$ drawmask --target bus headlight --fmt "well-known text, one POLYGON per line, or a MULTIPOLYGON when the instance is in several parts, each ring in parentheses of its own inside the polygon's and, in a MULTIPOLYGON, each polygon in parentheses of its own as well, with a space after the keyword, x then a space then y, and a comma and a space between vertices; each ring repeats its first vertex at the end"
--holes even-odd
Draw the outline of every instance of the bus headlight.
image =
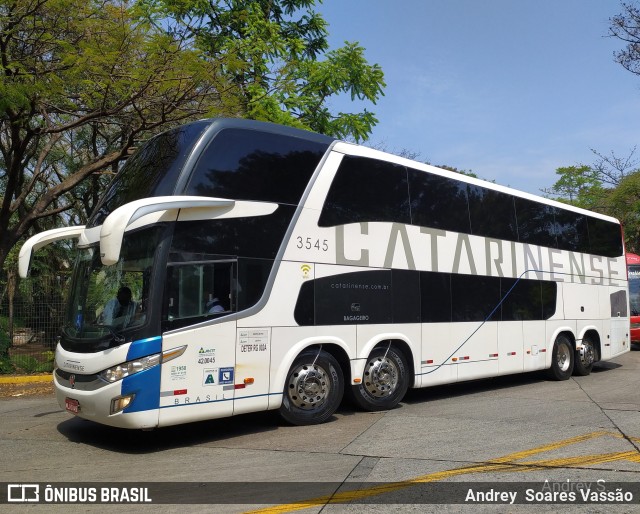
POLYGON ((99 375, 102 379, 110 383, 113 383, 126 377, 153 367, 159 364, 161 360, 161 354, 154 354, 117 365, 102 371, 99 375))
POLYGON ((103 379, 111 384, 124 378, 153 367, 163 362, 166 362, 181 356, 187 348, 186 344, 185 346, 170 349, 165 351, 161 354, 156 354, 125 362, 102 371, 98 375, 103 379))

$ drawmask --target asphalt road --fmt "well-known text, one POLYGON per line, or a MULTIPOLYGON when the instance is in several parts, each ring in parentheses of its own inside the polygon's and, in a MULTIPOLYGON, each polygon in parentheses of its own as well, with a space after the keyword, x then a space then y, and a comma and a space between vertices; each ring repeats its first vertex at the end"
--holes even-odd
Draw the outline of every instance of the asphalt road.
POLYGON ((562 382, 547 381, 541 374, 519 375, 412 391, 397 409, 380 413, 363 413, 345 404, 327 424, 308 427, 286 426, 275 413, 253 414, 144 432, 103 427, 63 413, 50 393, 0 398, 0 482, 40 485, 39 504, 0 503, 0 511, 44 510, 48 512, 240 512, 429 512, 556 512, 561 504, 566 512, 640 512, 640 351, 636 349, 615 360, 597 365, 591 375, 562 382), (43 505, 46 483, 62 489, 71 487, 100 489, 101 485, 146 487, 151 505, 43 505), (579 499, 586 490, 603 494, 588 497, 586 503, 571 502, 571 492, 579 499), (555 494, 552 504, 545 504, 548 494, 555 494), (337 504, 324 505, 332 495, 337 504), (355 487, 358 493, 345 493, 355 487))

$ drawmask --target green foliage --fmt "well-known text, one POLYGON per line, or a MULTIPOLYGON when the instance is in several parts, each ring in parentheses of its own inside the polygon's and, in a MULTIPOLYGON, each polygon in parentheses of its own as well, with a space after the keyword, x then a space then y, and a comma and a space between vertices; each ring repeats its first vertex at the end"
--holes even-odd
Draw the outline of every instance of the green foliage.
POLYGON ((576 166, 562 167, 557 169, 556 173, 559 177, 552 187, 543 191, 546 193, 555 196, 560 200, 582 208, 598 210, 603 208, 603 201, 607 193, 597 172, 592 167, 584 165, 576 166))
POLYGON ((365 140, 378 120, 367 108, 343 113, 331 112, 329 101, 339 95, 374 104, 384 92, 383 70, 366 62, 363 48, 354 42, 329 52, 327 22, 313 10, 316 0, 45 0, 0 0, 0 225, 0 268, 14 245, 32 230, 50 229, 61 222, 83 224, 109 180, 139 141, 181 123, 209 116, 248 117, 310 129, 346 139, 365 140))
POLYGON ((329 101, 340 95, 348 95, 352 101, 366 101, 375 104, 383 93, 384 83, 382 70, 377 64, 371 65, 365 60, 363 48, 356 43, 346 42, 343 47, 328 52, 328 27, 326 21, 312 9, 316 2, 312 0, 224 0, 213 3, 196 0, 148 0, 144 2, 146 19, 151 19, 154 12, 163 14, 165 20, 169 18, 173 30, 187 34, 208 59, 217 59, 224 54, 225 59, 220 71, 228 82, 234 85, 228 100, 233 105, 240 106, 247 117, 304 128, 345 139, 366 140, 377 122, 375 116, 365 108, 361 112, 333 113, 329 107, 329 101))
POLYGON ((15 369, 13 364, 9 358, 10 357, 0 356, 0 374, 9 374, 14 373, 15 369))
POLYGON ((41 373, 53 371, 54 363, 54 356, 53 352, 46 352, 41 356, 45 359, 42 361, 31 355, 15 355, 11 357, 10 361, 17 372, 28 373, 41 373))
POLYGON ((634 253, 640 253, 640 170, 630 174, 623 179, 618 186, 610 191, 607 197, 607 213, 618 218, 623 223, 627 250, 634 253))
POLYGON ((479 178, 477 174, 470 170, 461 170, 455 167, 450 166, 446 165, 436 165, 437 167, 450 171, 474 178, 479 178))
POLYGON ((11 346, 11 341, 5 329, 0 327, 0 358, 7 358, 9 354, 8 351, 11 346))

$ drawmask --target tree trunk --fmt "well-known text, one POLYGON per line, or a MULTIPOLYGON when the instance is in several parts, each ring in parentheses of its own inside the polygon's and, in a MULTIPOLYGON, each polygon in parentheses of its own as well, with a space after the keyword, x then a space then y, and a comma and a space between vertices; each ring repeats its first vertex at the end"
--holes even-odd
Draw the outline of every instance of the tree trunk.
POLYGON ((9 338, 13 346, 14 326, 14 301, 16 288, 17 278, 16 271, 14 267, 10 267, 7 271, 7 279, 8 301, 8 326, 9 338))

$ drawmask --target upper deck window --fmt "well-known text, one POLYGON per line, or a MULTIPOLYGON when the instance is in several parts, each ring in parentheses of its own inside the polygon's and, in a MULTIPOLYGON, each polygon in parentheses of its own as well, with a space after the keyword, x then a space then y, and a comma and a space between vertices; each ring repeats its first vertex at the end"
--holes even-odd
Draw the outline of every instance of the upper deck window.
POLYGON ((184 194, 246 200, 265 201, 297 205, 315 169, 326 151, 328 144, 280 134, 244 129, 228 128, 219 132, 204 151, 199 159, 184 194))
POLYGON ((157 196, 172 195, 181 171, 194 145, 199 139, 209 122, 201 121, 185 125, 158 135, 147 142, 129 159, 118 173, 109 186, 106 193, 89 221, 89 226, 100 226, 112 211, 127 203, 144 198, 157 196))
POLYGON ((342 161, 328 193, 319 221, 319 226, 331 226, 368 221, 393 222, 408 224, 411 222, 406 167, 382 161, 358 157, 345 156, 342 161))
POLYGON ((420 226, 496 239, 609 257, 620 257, 623 253, 619 224, 576 212, 452 178, 414 169, 377 159, 347 155, 343 158, 327 194, 318 222, 319 226, 334 226, 360 222, 393 222, 420 226))

